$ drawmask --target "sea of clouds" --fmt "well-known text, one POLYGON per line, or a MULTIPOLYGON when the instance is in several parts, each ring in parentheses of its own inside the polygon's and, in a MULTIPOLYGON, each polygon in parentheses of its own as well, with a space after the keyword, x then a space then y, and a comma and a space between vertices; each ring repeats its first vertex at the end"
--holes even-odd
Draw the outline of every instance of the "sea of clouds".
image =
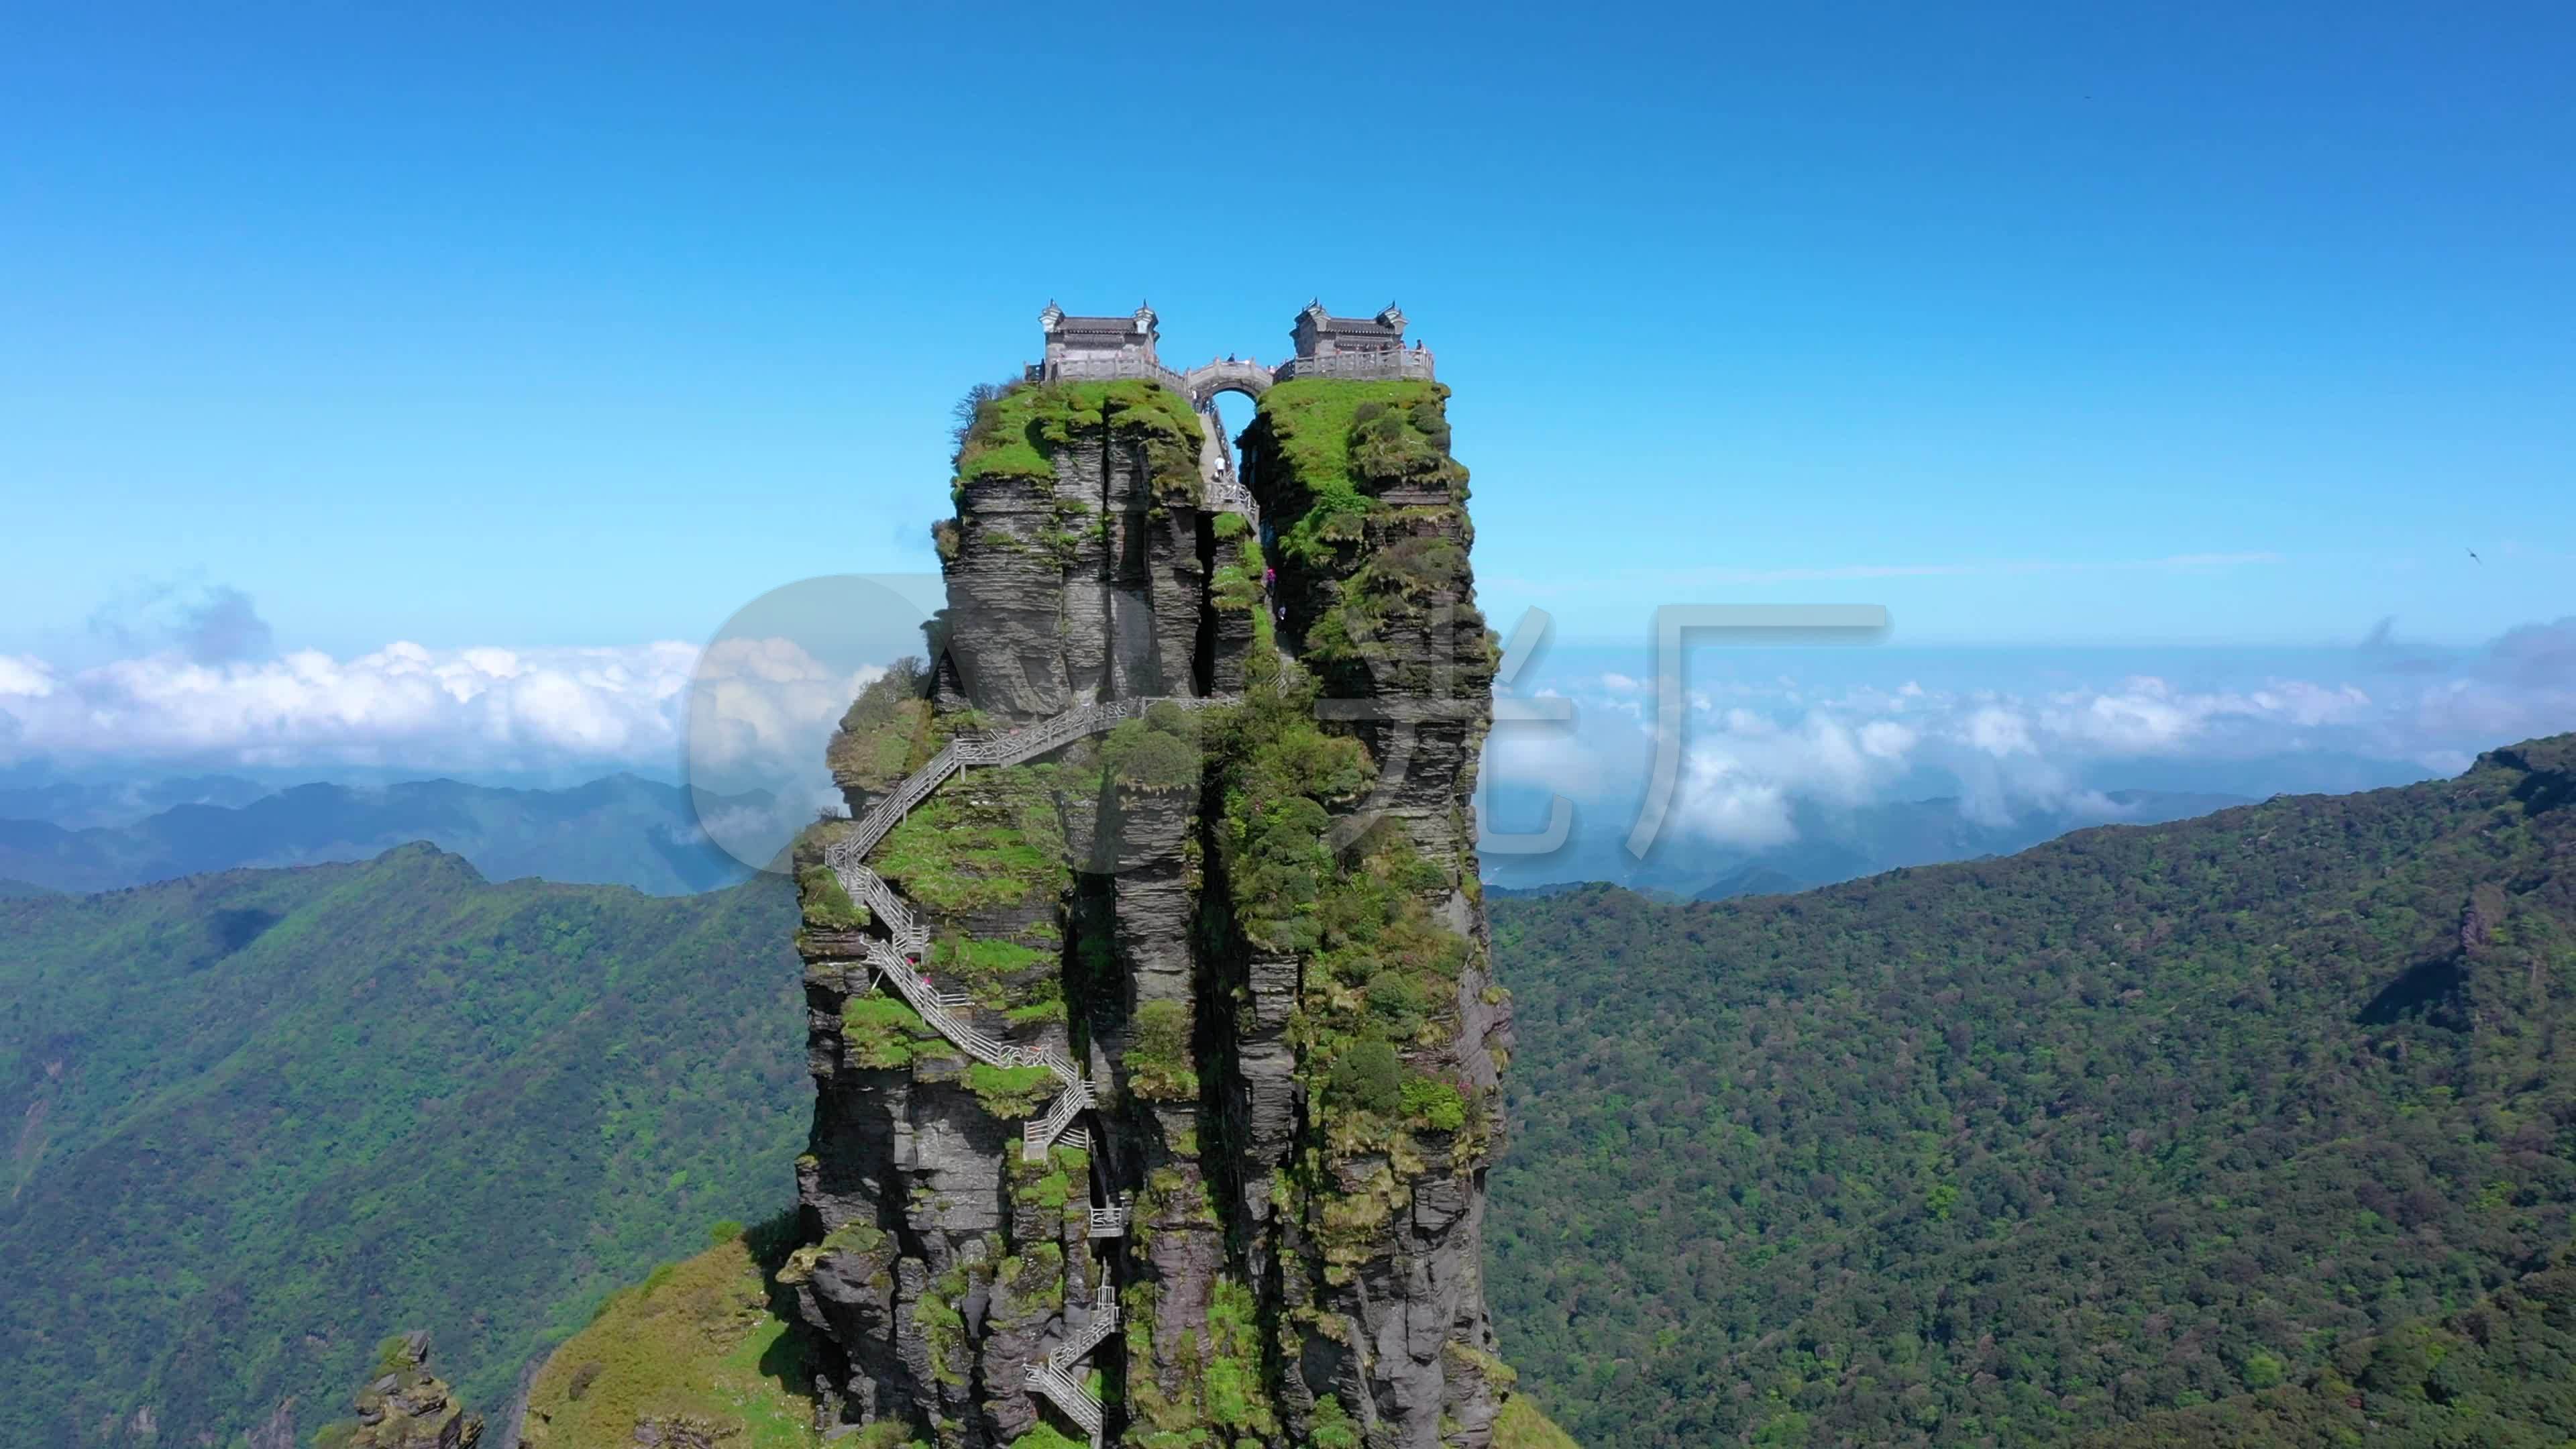
POLYGON ((2576 618, 2518 627, 2472 651, 2407 648, 2383 625, 2354 650, 2309 651, 2289 660, 2257 651, 2194 651, 2164 675, 2134 669, 2140 651, 2105 651, 2094 661, 2109 677, 2083 680, 2062 658, 2037 664, 2004 650, 1803 657, 1789 669, 1740 667, 1687 681, 1676 740, 1659 739, 1656 684, 1645 667, 1600 668, 1594 651, 1571 651, 1526 691, 1573 705, 1569 725, 1498 724, 1485 760, 1497 819, 1542 814, 1527 802, 1548 793, 1638 814, 1651 788, 1659 746, 1673 756, 1666 831, 1749 849, 1794 839, 1799 801, 1851 807, 1889 799, 1955 796, 1961 815, 1993 825, 2039 809, 2110 821, 2123 813, 2106 782, 2250 794, 2315 787, 2337 773, 2295 763, 2328 760, 2356 784, 2458 773, 2483 749, 2576 728, 2576 618))
MULTIPOLYGON (((2008 653, 1784 655, 1689 674, 1666 829, 1741 847, 1790 839, 1800 799, 1846 805, 1950 793, 1970 818, 1997 822, 2029 809, 2118 811, 2099 791, 2105 762, 2204 764, 2314 754, 2380 761, 2414 775, 2456 773, 2481 749, 2576 727, 2576 617, 2518 627, 2473 650, 2412 649, 2385 624, 2354 648, 2272 664, 2195 655, 2188 668, 2084 679, 2073 666, 2021 669, 2008 653)), ((482 775, 574 768, 689 774, 728 794, 764 788, 805 817, 830 795, 820 769, 821 741, 875 667, 823 661, 789 638, 732 637, 709 649, 676 641, 600 648, 429 648, 401 641, 345 658, 310 649, 276 652, 248 600, 218 589, 158 637, 121 638, 119 655, 77 667, 0 653, 0 767, 142 772, 264 767, 329 776, 336 769, 482 775)), ((1499 802, 1568 798, 1632 806, 1646 794, 1657 750, 1654 672, 1644 657, 1577 648, 1516 679, 1514 693, 1571 702, 1570 723, 1500 725, 1488 747, 1487 776, 1499 802)))

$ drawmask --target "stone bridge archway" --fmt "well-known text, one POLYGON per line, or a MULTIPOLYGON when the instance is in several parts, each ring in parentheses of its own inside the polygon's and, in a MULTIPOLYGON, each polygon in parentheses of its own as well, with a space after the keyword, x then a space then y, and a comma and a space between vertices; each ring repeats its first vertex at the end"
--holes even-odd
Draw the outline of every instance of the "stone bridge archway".
POLYGON ((1270 369, 1251 361, 1215 360, 1179 375, 1178 382, 1205 425, 1200 465, 1210 502, 1231 510, 1252 514, 1256 508, 1246 480, 1238 476, 1236 454, 1215 400, 1220 394, 1233 393, 1257 401, 1273 381, 1270 369))
POLYGON ((1183 387, 1194 405, 1203 412, 1210 408, 1216 395, 1225 392, 1234 392, 1257 400, 1273 381, 1270 369, 1255 362, 1213 361, 1190 370, 1183 375, 1183 387))

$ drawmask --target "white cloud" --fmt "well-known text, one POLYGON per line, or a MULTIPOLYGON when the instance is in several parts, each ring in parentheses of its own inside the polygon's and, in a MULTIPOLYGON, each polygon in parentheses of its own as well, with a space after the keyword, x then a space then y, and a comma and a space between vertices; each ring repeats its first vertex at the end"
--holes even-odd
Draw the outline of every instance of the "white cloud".
POLYGON ((199 765, 357 767, 442 771, 520 770, 572 765, 669 767, 687 750, 690 765, 732 775, 725 789, 773 788, 807 794, 797 776, 819 772, 823 742, 849 702, 882 668, 826 668, 790 640, 736 638, 706 650, 673 641, 622 648, 516 649, 488 646, 435 650, 403 640, 352 658, 303 649, 264 659, 205 662, 174 646, 67 673, 34 658, 0 655, 0 764, 33 758, 199 765))
POLYGON ((685 692, 697 649, 677 642, 621 648, 520 651, 486 648, 437 651, 400 641, 345 660, 307 649, 268 659, 202 662, 175 648, 62 674, 29 659, 0 657, 0 750, 7 758, 115 759, 253 765, 357 765, 439 770, 524 768, 571 762, 669 760, 680 743, 685 692))
MULTIPOLYGON (((2039 688, 1965 688, 1928 682, 1912 661, 1888 681, 1826 686, 1786 675, 1710 679, 1688 697, 1667 830, 1748 847, 1779 843, 1794 833, 1800 801, 1840 805, 1955 793, 1966 817, 1998 826, 2037 809, 2117 820, 2124 809, 2092 787, 2122 784, 2123 762, 2164 762, 2149 778, 2176 782, 2229 763, 2321 755, 2455 774, 2481 749, 2576 727, 2576 618, 2517 627, 2484 647, 2437 659, 2394 645, 2384 624, 2339 667, 2329 658, 2305 676, 2258 673, 2210 684, 2211 658, 2192 656, 2188 686, 2170 674, 2138 673, 2098 683, 2068 682, 2062 663, 2029 672, 2039 688)), ((1603 672, 1598 658, 1569 676, 1580 687, 1574 739, 1537 749, 1506 725, 1493 738, 1499 778, 1522 790, 1553 790, 1593 807, 1592 820, 1631 819, 1651 773, 1656 740, 1654 691, 1638 670, 1603 672)), ((2223 792, 2261 789, 2262 770, 2229 774, 2223 792)))
POLYGON ((1821 710, 1785 722, 1739 706, 1703 723, 1689 741, 1677 790, 1675 824, 1683 831, 1744 848, 1777 844, 1796 837, 1791 810, 1795 799, 1815 799, 1843 805, 1863 804, 1903 771, 1916 738, 1907 727, 1879 720, 1855 725, 1821 710))
POLYGON ((1962 728, 1963 737, 1971 746, 1987 755, 2001 757, 2035 752, 2030 723, 2017 711, 2002 706, 1988 704, 1969 712, 1962 728))
POLYGON ((1868 722, 1858 730, 1858 739, 1863 752, 1877 759, 1901 761, 1912 751, 1919 740, 1917 732, 1901 724, 1884 720, 1868 722))
POLYGON ((51 672, 41 661, 21 656, 0 655, 0 696, 19 696, 40 697, 50 694, 55 687, 51 672))
POLYGON ((689 710, 689 751, 693 771, 771 771, 773 762, 820 763, 823 744, 842 713, 865 685, 885 672, 879 665, 846 672, 828 668, 791 639, 766 637, 721 639, 700 656, 693 676, 689 710))

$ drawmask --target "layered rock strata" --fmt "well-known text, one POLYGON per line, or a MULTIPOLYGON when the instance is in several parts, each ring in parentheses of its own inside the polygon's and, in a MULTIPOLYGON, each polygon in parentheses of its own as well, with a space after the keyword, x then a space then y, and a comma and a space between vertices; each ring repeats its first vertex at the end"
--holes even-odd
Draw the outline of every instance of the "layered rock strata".
POLYGON ((1142 1446, 1485 1446, 1504 1390, 1478 1279, 1484 1170, 1498 1144, 1506 1003, 1490 979, 1466 802, 1485 725, 1494 646, 1473 603, 1463 470, 1450 458, 1439 385, 1316 380, 1271 388, 1243 447, 1259 518, 1205 506, 1223 457, 1186 399, 1146 381, 1017 388, 982 405, 957 457, 956 516, 936 529, 950 596, 923 669, 892 673, 853 705, 830 755, 854 816, 887 798, 953 738, 1012 731, 1106 701, 1179 700, 1015 765, 969 768, 922 798, 865 858, 928 932, 916 982, 888 983, 867 880, 824 863, 846 823, 824 822, 799 845, 815 1120, 798 1187, 806 1239, 782 1276, 827 1348, 816 1390, 826 1422, 961 1449, 1081 1442, 1092 1399, 1106 1440, 1142 1446), (1093 1105, 1064 1122, 1039 1124, 1068 1087, 1040 1061, 1079 1066, 1093 1105))

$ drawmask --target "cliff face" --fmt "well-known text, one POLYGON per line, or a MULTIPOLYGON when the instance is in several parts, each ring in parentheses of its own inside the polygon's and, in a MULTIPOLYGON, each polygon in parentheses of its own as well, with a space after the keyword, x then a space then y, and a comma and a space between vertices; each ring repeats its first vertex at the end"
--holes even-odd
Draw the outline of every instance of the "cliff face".
POLYGON ((848 823, 819 825, 799 854, 816 1117, 799 1184, 806 1239, 781 1277, 827 1345, 816 1385, 824 1419, 957 1448, 1080 1441, 1095 1402, 1104 1439, 1142 1446, 1487 1446, 1504 1391, 1479 1281, 1484 1170, 1498 1144, 1506 1006, 1491 981, 1466 802, 1487 716, 1493 645, 1472 600, 1464 494, 1435 383, 1300 381, 1271 388, 1243 447, 1257 518, 1204 506, 1226 463, 1183 398, 1143 381, 1019 388, 984 405, 959 454, 955 518, 937 529, 950 594, 926 671, 890 675, 853 706, 830 757, 856 817, 896 793, 952 739, 1083 722, 1059 745, 943 778, 851 867, 848 823), (921 932, 917 966, 892 950, 907 928, 921 932), (1111 714, 1086 705, 1186 700, 1111 714))

